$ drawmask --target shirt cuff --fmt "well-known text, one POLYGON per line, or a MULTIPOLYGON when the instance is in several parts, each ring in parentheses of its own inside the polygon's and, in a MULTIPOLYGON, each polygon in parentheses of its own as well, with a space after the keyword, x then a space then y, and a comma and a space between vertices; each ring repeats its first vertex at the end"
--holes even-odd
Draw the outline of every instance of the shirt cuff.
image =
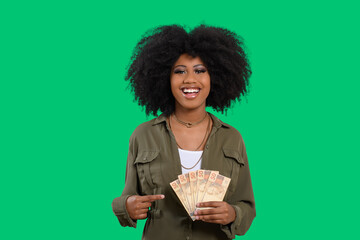
POLYGON ((114 213, 117 217, 122 227, 123 226, 127 226, 136 228, 137 222, 138 221, 134 220, 130 217, 128 212, 126 208, 126 201, 129 196, 130 198, 130 195, 124 195, 126 196, 121 196, 114 199, 112 203, 112 208, 114 213))
POLYGON ((234 208, 236 215, 236 217, 234 221, 233 222, 226 225, 221 225, 221 230, 226 234, 229 239, 234 239, 236 234, 237 230, 240 226, 241 221, 242 217, 242 211, 240 207, 236 205, 230 205, 234 208))

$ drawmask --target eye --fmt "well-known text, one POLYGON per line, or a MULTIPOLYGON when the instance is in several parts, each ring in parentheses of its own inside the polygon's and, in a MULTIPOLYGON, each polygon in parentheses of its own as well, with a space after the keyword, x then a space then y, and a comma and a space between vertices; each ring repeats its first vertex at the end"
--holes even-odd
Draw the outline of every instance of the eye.
POLYGON ((186 71, 177 69, 178 70, 174 70, 174 74, 182 74, 186 73, 186 71))
POLYGON ((205 73, 206 71, 206 69, 197 69, 196 68, 195 73, 200 74, 201 73, 205 73))

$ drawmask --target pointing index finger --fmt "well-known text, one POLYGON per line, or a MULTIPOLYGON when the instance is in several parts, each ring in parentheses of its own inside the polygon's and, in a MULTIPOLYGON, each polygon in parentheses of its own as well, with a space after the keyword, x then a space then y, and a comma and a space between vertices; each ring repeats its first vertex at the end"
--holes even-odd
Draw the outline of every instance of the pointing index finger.
POLYGON ((160 200, 165 198, 165 196, 161 194, 157 195, 147 195, 142 197, 141 200, 143 202, 153 202, 157 200, 160 200))

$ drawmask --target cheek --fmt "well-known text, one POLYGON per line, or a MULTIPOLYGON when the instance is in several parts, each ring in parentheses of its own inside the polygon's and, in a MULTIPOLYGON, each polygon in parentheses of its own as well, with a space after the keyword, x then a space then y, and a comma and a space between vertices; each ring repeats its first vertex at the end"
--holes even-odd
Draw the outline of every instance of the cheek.
POLYGON ((170 85, 172 92, 175 87, 174 84, 175 86, 175 81, 173 76, 171 76, 170 79, 170 85))
POLYGON ((210 93, 211 86, 211 83, 210 76, 208 76, 205 81, 205 85, 207 88, 210 93))
POLYGON ((179 87, 176 83, 176 80, 172 78, 170 81, 170 86, 171 84, 170 88, 171 86, 171 91, 173 96, 177 96, 175 95, 180 93, 178 91, 179 87))
POLYGON ((182 84, 182 80, 181 77, 177 76, 172 76, 170 79, 171 90, 172 89, 179 89, 180 85, 182 84))
POLYGON ((175 89, 171 88, 171 92, 173 97, 176 99, 177 98, 177 94, 178 94, 175 89))

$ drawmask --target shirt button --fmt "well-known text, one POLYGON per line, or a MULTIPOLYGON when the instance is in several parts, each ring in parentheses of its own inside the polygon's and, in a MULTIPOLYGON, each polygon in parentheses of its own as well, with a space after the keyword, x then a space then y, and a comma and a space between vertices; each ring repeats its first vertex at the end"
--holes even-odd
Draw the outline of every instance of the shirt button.
POLYGON ((148 158, 144 157, 143 160, 146 160, 148 158))
POLYGON ((189 240, 191 238, 188 236, 187 235, 186 240, 189 240))
POLYGON ((206 149, 208 149, 208 145, 206 145, 206 149))

